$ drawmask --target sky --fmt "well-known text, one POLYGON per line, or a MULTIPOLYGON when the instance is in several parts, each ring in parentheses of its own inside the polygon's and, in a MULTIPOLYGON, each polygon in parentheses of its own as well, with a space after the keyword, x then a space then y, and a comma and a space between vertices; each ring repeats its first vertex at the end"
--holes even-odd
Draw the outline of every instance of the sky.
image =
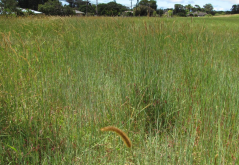
MULTIPOLYGON (((201 7, 206 4, 211 3, 214 8, 214 10, 219 11, 229 11, 232 7, 232 5, 237 4, 239 4, 239 0, 156 0, 158 8, 164 8, 162 9, 170 8, 174 8, 174 4, 179 4, 186 5, 191 4, 192 6, 197 5, 198 5, 201 7)), ((116 0, 116 2, 128 7, 131 7, 131 0, 116 0)), ((114 0, 98 0, 98 3, 107 3, 112 1, 114 0)), ((137 0, 132 0, 132 2, 133 8, 137 2, 137 0)), ((96 0, 88 0, 92 3, 95 4, 96 2, 96 0)), ((66 0, 61 0, 64 6, 65 3, 63 2, 66 0)))

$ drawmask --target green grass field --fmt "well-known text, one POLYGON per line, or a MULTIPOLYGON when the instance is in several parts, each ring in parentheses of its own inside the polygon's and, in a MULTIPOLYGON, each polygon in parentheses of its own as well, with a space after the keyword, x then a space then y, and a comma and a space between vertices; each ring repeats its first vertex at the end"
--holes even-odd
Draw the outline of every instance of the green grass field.
POLYGON ((229 17, 205 18, 151 18, 143 17, 139 18, 99 17, 58 17, 0 18, 0 158, 0 164, 123 164, 204 164, 239 164, 239 36, 239 15, 229 17), (131 139, 133 146, 129 150, 115 133, 108 132, 101 132, 100 128, 110 125, 115 126, 125 131, 131 139))

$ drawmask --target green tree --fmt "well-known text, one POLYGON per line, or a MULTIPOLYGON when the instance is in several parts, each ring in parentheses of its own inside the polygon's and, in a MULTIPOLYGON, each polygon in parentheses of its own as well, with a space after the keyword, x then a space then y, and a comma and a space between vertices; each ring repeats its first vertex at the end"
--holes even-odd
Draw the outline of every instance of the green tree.
POLYGON ((75 0, 74 5, 77 9, 78 8, 83 5, 87 4, 87 2, 88 2, 89 6, 90 5, 92 4, 87 1, 85 1, 81 0, 75 0))
POLYGON ((185 11, 184 6, 180 4, 175 4, 174 7, 174 14, 179 14, 177 13, 184 12, 185 11))
POLYGON ((232 14, 238 14, 239 12, 239 3, 237 6, 236 4, 232 6, 231 11, 232 14))
POLYGON ((69 6, 65 6, 61 8, 64 9, 62 11, 62 15, 66 15, 67 16, 72 15, 76 14, 75 13, 71 7, 69 6))
POLYGON ((212 4, 206 4, 203 6, 205 11, 209 14, 212 14, 213 10, 213 8, 212 4))
POLYGON ((165 11, 161 8, 157 10, 157 14, 160 16, 163 16, 164 12, 165 11))
POLYGON ((190 4, 186 5, 185 8, 189 11, 187 12, 191 12, 193 8, 194 7, 190 4))
POLYGON ((202 10, 200 6, 199 5, 195 5, 196 11, 201 11, 202 10))
POLYGON ((168 17, 172 17, 173 13, 173 11, 172 10, 168 10, 167 14, 168 12, 168 17))
POLYGON ((24 8, 36 10, 38 9, 38 5, 41 4, 43 4, 47 2, 49 0, 17 0, 18 2, 18 6, 22 8, 24 8))
POLYGON ((16 11, 18 9, 16 9, 18 2, 15 0, 1 0, 0 3, 0 7, 2 7, 2 13, 5 14, 9 14, 16 11))
POLYGON ((74 0, 66 0, 69 4, 70 7, 74 7, 74 0))
POLYGON ((98 6, 98 14, 101 15, 106 15, 108 8, 107 9, 107 4, 103 3, 99 3, 101 4, 98 4, 97 8, 98 6))
POLYGON ((155 10, 157 9, 157 2, 154 0, 141 0, 139 3, 139 5, 145 6, 149 6, 151 8, 155 10))
POLYGON ((85 2, 84 4, 79 5, 78 10, 83 12, 89 15, 93 15, 96 14, 96 5, 90 3, 88 6, 85 2))
POLYGON ((180 16, 186 16, 186 11, 184 6, 180 4, 175 4, 174 9, 174 14, 180 16))
POLYGON ((147 15, 151 16, 155 10, 147 6, 142 5, 138 6, 138 7, 133 9, 135 15, 138 16, 147 16, 147 15))
POLYGON ((127 7, 122 5, 115 2, 110 2, 106 4, 102 3, 103 4, 98 4, 98 13, 99 15, 114 16, 119 15, 124 11, 128 10, 128 8, 127 7))
POLYGON ((78 8, 83 5, 87 5, 85 4, 89 2, 90 1, 76 0, 66 0, 69 4, 70 7, 74 8, 78 8))
POLYGON ((192 7, 191 11, 192 9, 192 12, 197 12, 201 11, 201 7, 198 5, 194 5, 196 6, 192 7))
POLYGON ((49 0, 49 1, 44 4, 45 5, 41 4, 38 6, 38 10, 46 14, 47 15, 73 15, 74 13, 73 9, 68 6, 64 6, 63 8, 61 1, 60 3, 59 0, 49 0))

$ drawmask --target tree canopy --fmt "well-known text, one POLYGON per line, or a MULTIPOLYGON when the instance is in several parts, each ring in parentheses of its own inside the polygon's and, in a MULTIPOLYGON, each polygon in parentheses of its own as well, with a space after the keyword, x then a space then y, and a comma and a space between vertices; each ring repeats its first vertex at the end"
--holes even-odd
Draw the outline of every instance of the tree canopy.
POLYGON ((187 8, 180 4, 175 4, 174 9, 174 14, 178 15, 179 16, 186 16, 187 13, 185 9, 187 8))
POLYGON ((157 8, 157 2, 154 0, 141 0, 139 3, 140 6, 148 6, 154 10, 158 9, 157 8))
POLYGON ((26 8, 36 10, 38 9, 38 6, 39 4, 43 4, 49 0, 17 0, 18 4, 18 6, 22 8, 26 8))
POLYGON ((57 0, 49 0, 49 1, 43 4, 41 4, 38 6, 38 10, 46 14, 47 15, 71 15, 75 14, 72 8, 68 6, 62 6, 62 3, 57 0))
POLYGON ((3 12, 2 10, 3 14, 5 12, 9 12, 16 11, 16 7, 18 3, 16 0, 1 0, 0 3, 0 7, 3 7, 3 12))
POLYGON ((213 10, 213 8, 212 4, 206 4, 203 6, 205 11, 209 14, 211 14, 213 10))
POLYGON ((236 5, 236 4, 232 6, 231 10, 232 14, 239 14, 239 4, 236 5))
POLYGON ((127 7, 122 5, 115 2, 110 2, 106 4, 100 3, 102 4, 98 4, 98 13, 99 15, 114 16, 119 15, 124 11, 128 10, 128 8, 127 7))
MULTIPOLYGON (((39 10, 48 15, 69 15, 74 13, 73 9, 79 10, 86 13, 90 13, 90 15, 96 14, 96 8, 97 8, 99 15, 112 16, 120 15, 123 11, 129 10, 129 7, 124 6, 113 1, 108 3, 101 3, 96 7, 96 5, 91 3, 87 0, 66 0, 69 4, 69 6, 63 6, 59 0, 0 0, 0 9, 2 13, 13 13, 19 14, 19 10, 17 7, 28 9, 39 10)), ((214 11, 212 4, 208 3, 201 7, 198 5, 193 6, 190 4, 187 5, 177 4, 174 5, 173 13, 174 15, 183 16, 192 15, 192 12, 206 12, 213 15, 218 12, 214 11)), ((140 0, 140 2, 136 4, 136 6, 133 11, 135 15, 143 16, 157 14, 163 15, 168 9, 157 9, 157 4, 156 0, 140 0)), ((239 13, 239 4, 232 5, 231 12, 227 11, 226 13, 230 13, 235 14, 239 13)))
POLYGON ((69 6, 74 8, 78 8, 83 5, 86 5, 87 1, 79 0, 66 0, 69 4, 69 6))
POLYGON ((151 16, 155 10, 150 7, 143 5, 141 5, 136 8, 135 6, 134 11, 134 12, 136 16, 147 16, 147 15, 151 16))
POLYGON ((139 16, 144 16, 149 15, 149 16, 153 15, 154 12, 156 15, 157 6, 157 2, 154 0, 141 0, 138 4, 133 10, 135 15, 137 16, 141 15, 139 16))

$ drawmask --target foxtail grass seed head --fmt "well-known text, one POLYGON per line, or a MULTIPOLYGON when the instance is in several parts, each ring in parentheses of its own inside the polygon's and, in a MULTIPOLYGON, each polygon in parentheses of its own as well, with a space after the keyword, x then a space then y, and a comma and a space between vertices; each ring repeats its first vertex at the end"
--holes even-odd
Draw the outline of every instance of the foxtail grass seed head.
POLYGON ((132 144, 128 136, 121 130, 113 126, 109 126, 107 127, 101 128, 101 131, 111 131, 117 133, 122 139, 127 147, 131 148, 132 146, 132 144))

